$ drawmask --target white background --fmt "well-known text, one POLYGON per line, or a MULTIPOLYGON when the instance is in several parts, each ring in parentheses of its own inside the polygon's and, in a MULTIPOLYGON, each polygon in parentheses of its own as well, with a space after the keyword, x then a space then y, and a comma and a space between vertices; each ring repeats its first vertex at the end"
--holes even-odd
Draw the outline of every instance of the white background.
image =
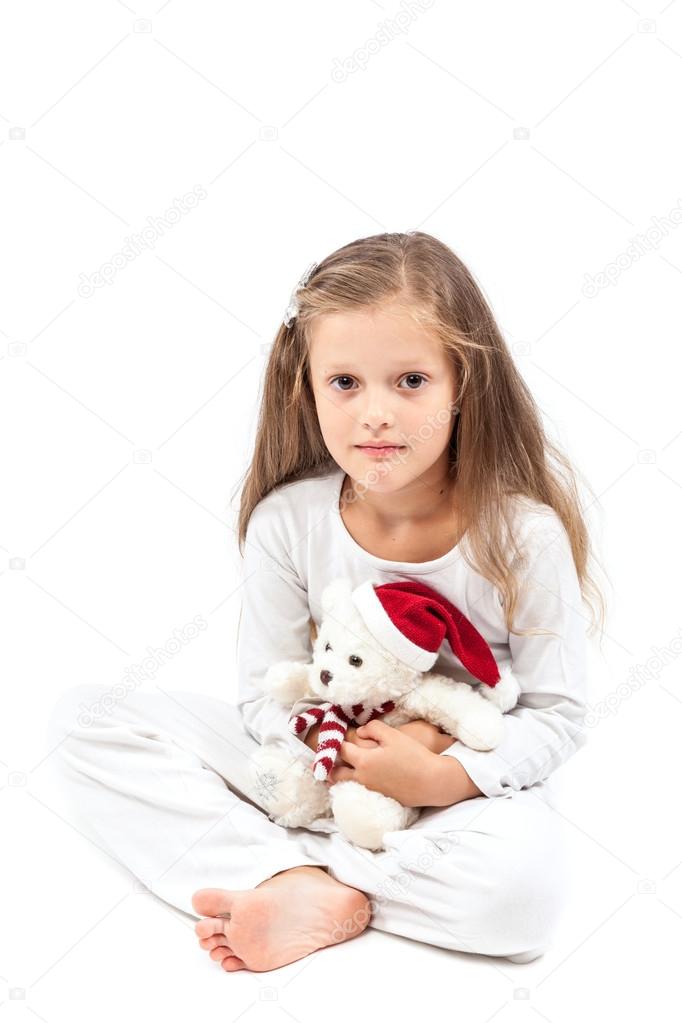
POLYGON ((576 1013, 674 1019, 682 924, 682 840, 679 818, 680 678, 679 526, 682 503, 682 439, 678 398, 682 254, 679 101, 682 76, 682 2, 433 2, 423 8, 375 1, 226 4, 169 0, 160 7, 119 0, 48 2, 3 3, 0 30, 0 200, 1 211, 0 404, 3 420, 0 564, 4 664, 0 732, 4 931, 0 953, 0 1012, 19 1018, 117 1020, 130 1013, 177 1019, 217 1010, 221 1019, 344 1018, 354 1011, 450 1012, 471 1020, 572 1019, 576 1013), (458 954, 374 932, 268 975, 224 972, 199 948, 189 919, 146 895, 66 821, 52 792, 44 729, 55 697, 78 682, 114 683, 200 613, 210 624, 144 686, 196 691, 235 700, 235 641, 238 616, 237 487, 248 464, 264 360, 291 291, 308 264, 358 236, 408 228, 430 231, 452 247, 478 278, 548 423, 598 500, 587 511, 608 577, 609 615, 601 647, 592 651, 593 742, 557 773, 578 882, 551 952, 526 967, 458 954), (82 285, 196 186, 207 195, 89 296, 82 285), (585 286, 607 271, 610 284, 585 286))

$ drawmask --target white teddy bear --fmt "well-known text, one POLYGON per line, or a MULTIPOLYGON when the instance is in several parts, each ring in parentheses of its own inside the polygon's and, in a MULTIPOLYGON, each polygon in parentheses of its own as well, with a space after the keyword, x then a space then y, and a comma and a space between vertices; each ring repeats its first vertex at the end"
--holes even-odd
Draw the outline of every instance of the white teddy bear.
POLYGON ((348 842, 372 850, 382 849, 384 833, 409 827, 419 817, 419 811, 351 780, 325 785, 349 725, 359 725, 379 716, 392 727, 417 719, 425 719, 475 750, 491 750, 501 741, 504 725, 503 713, 516 704, 520 687, 507 667, 500 673, 487 643, 460 611, 435 590, 421 583, 409 581, 376 585, 368 581, 354 588, 348 579, 336 579, 322 593, 323 618, 313 645, 312 663, 282 662, 272 665, 264 678, 265 690, 286 706, 311 697, 311 706, 290 719, 290 729, 301 738, 301 757, 292 761, 291 752, 275 742, 265 742, 251 760, 251 777, 260 802, 274 822, 286 827, 306 826, 320 817, 331 817, 348 842), (429 672, 444 638, 473 678, 474 685, 429 672), (312 763, 303 739, 312 725, 323 721, 312 763))

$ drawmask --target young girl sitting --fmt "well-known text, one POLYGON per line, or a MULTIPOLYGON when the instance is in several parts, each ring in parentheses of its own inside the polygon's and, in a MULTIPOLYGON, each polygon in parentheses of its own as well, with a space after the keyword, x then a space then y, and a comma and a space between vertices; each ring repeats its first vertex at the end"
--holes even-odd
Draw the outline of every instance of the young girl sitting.
MULTIPOLYGON (((567 868, 556 814, 547 800, 547 778, 585 742, 586 638, 583 598, 603 614, 603 600, 587 569, 591 550, 571 465, 544 433, 541 417, 472 274, 448 247, 427 233, 413 232, 360 238, 309 267, 294 294, 269 354, 252 461, 241 490, 238 537, 243 560, 237 705, 191 693, 134 692, 98 719, 76 710, 102 697, 103 685, 72 688, 56 703, 50 733, 80 826, 164 900, 196 916, 200 944, 224 970, 270 970, 359 934, 369 926, 449 949, 529 961, 545 952, 563 905, 567 868), (491 751, 472 750, 423 720, 394 728, 379 720, 348 730, 328 784, 350 779, 423 811, 411 828, 385 834, 385 850, 373 853, 345 841, 331 818, 287 830, 272 822, 250 780, 249 758, 266 738, 285 743, 295 757, 310 761, 319 741, 317 726, 301 739, 287 728, 292 711, 262 692, 265 672, 277 660, 309 661, 325 586, 338 576, 354 583, 417 580, 438 591, 460 610, 485 638, 500 668, 510 664, 522 691, 517 705, 505 715, 503 740, 491 751)), ((432 671, 474 682, 444 643, 432 671)))

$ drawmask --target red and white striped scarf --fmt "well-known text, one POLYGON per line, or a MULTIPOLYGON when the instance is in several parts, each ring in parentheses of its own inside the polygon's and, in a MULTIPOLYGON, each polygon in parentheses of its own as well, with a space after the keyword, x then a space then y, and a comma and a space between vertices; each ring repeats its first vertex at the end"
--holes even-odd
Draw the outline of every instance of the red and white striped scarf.
POLYGON ((311 727, 320 722, 319 740, 313 763, 313 774, 316 780, 326 781, 333 768, 348 727, 362 725, 394 709, 395 705, 392 701, 386 701, 377 708, 367 709, 363 704, 347 705, 324 703, 318 706, 313 706, 289 719, 289 727, 293 733, 304 739, 311 727))

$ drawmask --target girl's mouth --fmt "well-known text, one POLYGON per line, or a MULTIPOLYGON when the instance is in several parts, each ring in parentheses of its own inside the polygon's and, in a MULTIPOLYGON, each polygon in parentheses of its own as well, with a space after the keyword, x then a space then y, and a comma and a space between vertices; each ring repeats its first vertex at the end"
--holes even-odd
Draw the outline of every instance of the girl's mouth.
POLYGON ((356 447, 370 457, 384 457, 404 448, 404 445, 394 445, 378 446, 368 445, 364 446, 358 445, 356 447))

